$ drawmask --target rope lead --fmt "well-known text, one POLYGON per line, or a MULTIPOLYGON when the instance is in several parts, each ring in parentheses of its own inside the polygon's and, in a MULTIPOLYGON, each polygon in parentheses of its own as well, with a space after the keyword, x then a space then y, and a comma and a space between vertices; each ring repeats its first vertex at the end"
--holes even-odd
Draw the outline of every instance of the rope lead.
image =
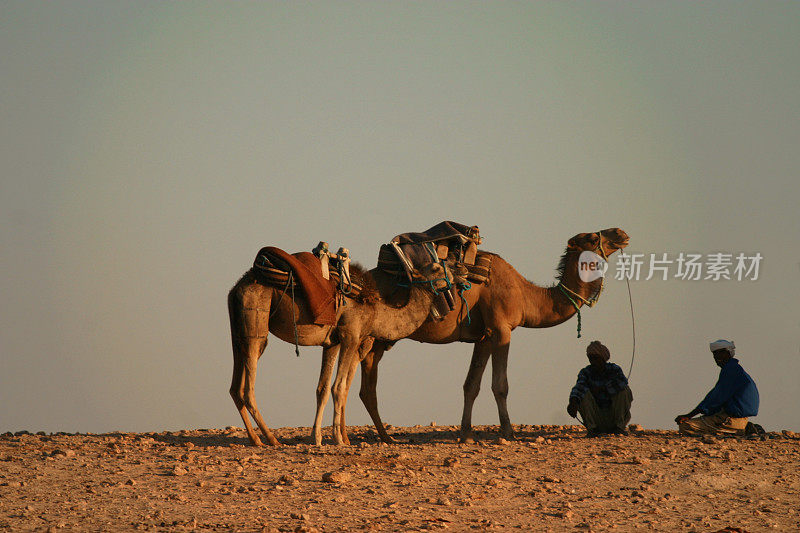
POLYGON ((470 309, 467 301, 463 293, 471 289, 472 285, 470 281, 465 281, 463 284, 459 283, 458 289, 458 293, 463 302, 464 306, 466 310, 467 323, 469 327, 471 323, 470 309))
POLYGON ((566 291, 561 283, 559 283, 558 287, 561 291, 573 305, 577 313, 577 338, 581 338, 581 317, 580 308, 577 304, 572 298, 566 291))
POLYGON ((635 325, 635 321, 634 312, 632 301, 632 297, 629 280, 626 275, 626 281, 628 289, 629 295, 629 299, 631 315, 632 323, 632 352, 631 361, 627 378, 629 380, 631 375, 634 362, 636 345, 635 325))
POLYGON ((293 328, 294 332, 295 348, 296 356, 299 357, 299 343, 298 336, 297 323, 297 319, 295 311, 295 296, 293 278, 293 273, 291 270, 289 273, 289 283, 291 287, 292 304, 292 308, 293 328))

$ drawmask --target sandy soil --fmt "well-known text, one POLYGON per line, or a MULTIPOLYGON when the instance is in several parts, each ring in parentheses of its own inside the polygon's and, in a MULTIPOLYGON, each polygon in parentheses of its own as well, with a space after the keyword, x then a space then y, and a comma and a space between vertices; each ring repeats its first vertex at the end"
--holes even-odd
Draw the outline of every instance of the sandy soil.
POLYGON ((515 426, 517 439, 507 443, 485 428, 478 428, 478 444, 457 445, 455 427, 416 426, 389 430, 403 444, 381 445, 371 427, 351 427, 351 447, 309 445, 310 428, 282 428, 275 433, 285 445, 275 448, 252 448, 239 428, 156 433, 70 434, 6 434, 0 437, 0 529, 19 531, 118 531, 123 530, 272 531, 417 530, 632 531, 798 531, 800 526, 800 435, 788 431, 751 439, 687 438, 670 431, 642 431, 626 436, 587 439, 579 426, 515 426))

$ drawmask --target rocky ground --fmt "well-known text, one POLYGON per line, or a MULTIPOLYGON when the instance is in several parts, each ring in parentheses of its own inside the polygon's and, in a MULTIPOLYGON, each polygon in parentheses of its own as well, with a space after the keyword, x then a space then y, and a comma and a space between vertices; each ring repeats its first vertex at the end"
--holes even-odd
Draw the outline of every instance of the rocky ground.
POLYGON ((478 444, 458 445, 455 427, 416 426, 389 430, 402 444, 381 445, 371 427, 350 427, 351 447, 309 445, 310 428, 282 428, 275 433, 285 445, 275 448, 252 448, 239 428, 155 433, 71 434, 7 434, 0 436, 0 528, 16 531, 109 531, 132 530, 263 531, 427 530, 622 531, 799 531, 800 523, 800 435, 788 431, 755 438, 687 438, 670 431, 639 431, 626 436, 585 439, 581 426, 515 426, 516 441, 498 439, 492 428, 478 428, 478 444))

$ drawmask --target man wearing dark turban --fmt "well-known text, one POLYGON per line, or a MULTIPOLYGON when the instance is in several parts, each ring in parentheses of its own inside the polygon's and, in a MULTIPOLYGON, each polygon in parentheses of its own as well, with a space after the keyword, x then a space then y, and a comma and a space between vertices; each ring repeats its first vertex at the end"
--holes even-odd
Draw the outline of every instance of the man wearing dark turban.
POLYGON ((574 418, 579 411, 590 437, 605 433, 627 434, 626 427, 631 418, 630 408, 633 398, 627 379, 619 366, 610 362, 610 350, 596 339, 588 345, 586 352, 590 364, 579 372, 576 384, 571 390, 567 410, 568 414, 574 418))
POLYGON ((763 427, 748 422, 748 417, 757 416, 759 407, 759 394, 754 381, 734 357, 736 347, 732 341, 721 339, 710 343, 709 347, 716 364, 721 368, 718 380, 715 386, 705 397, 697 407, 687 414, 679 415, 675 420, 679 427, 679 433, 690 435, 715 434, 742 435, 750 432, 763 433, 763 427), (705 415, 694 418, 698 414, 705 415))

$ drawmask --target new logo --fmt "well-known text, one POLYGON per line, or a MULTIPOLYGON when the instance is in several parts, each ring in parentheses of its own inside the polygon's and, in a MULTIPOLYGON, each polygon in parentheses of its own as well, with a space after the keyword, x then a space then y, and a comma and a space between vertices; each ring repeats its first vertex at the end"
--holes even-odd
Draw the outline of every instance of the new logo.
POLYGON ((584 251, 579 255, 578 268, 579 278, 584 282, 590 282, 604 277, 609 265, 605 259, 591 251, 584 251))

